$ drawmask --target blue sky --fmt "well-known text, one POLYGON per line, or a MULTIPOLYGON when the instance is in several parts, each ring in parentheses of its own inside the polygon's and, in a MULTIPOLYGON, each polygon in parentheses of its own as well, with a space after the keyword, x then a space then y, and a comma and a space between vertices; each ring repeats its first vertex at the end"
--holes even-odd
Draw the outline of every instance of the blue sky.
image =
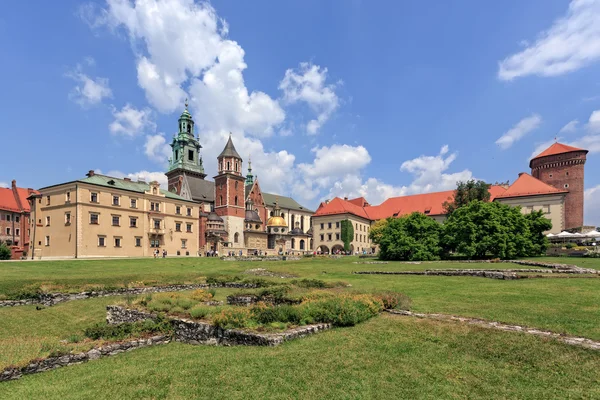
POLYGON ((231 131, 240 154, 252 157, 254 169, 264 190, 291 196, 313 208, 325 197, 364 195, 374 204, 390 196, 453 188, 457 179, 480 178, 489 182, 515 180, 519 171, 527 171, 530 155, 555 139, 590 149, 586 166, 586 223, 600 224, 600 177, 595 172, 600 166, 600 110, 600 69, 600 0, 556 0, 487 2, 475 1, 425 3, 382 1, 215 1, 208 3, 189 0, 115 0, 87 2, 65 0, 58 2, 6 2, 0 14, 0 49, 6 60, 1 64, 0 121, 10 151, 3 152, 0 183, 16 179, 20 186, 41 187, 82 177, 90 168, 117 175, 141 176, 162 180, 172 135, 187 96, 200 136, 205 168, 211 177, 216 172, 216 158, 231 131))

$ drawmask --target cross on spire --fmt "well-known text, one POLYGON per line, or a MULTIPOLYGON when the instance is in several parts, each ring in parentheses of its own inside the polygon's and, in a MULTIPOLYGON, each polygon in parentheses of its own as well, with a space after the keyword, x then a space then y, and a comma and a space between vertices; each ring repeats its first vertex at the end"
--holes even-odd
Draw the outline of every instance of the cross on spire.
POLYGON ((185 103, 185 108, 187 111, 188 105, 188 99, 186 96, 185 103))

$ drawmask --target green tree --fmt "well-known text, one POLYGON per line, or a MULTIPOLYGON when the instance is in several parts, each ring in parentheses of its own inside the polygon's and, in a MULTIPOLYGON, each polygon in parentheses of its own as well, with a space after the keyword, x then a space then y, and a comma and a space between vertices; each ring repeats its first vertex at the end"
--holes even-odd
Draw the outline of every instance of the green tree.
POLYGON ((550 229, 539 212, 531 216, 522 215, 520 207, 513 207, 496 202, 484 202, 475 200, 455 210, 444 223, 444 232, 441 240, 446 250, 452 251, 471 258, 479 259, 490 257, 509 259, 518 257, 540 255, 544 246, 545 240, 543 233, 546 228, 550 229))
POLYGON ((384 230, 387 225, 388 221, 388 219, 383 219, 376 221, 371 227, 369 232, 369 236, 371 240, 374 244, 379 244, 381 240, 383 233, 384 230))
POLYGON ((492 186, 480 180, 469 180, 465 182, 461 181, 457 182, 457 187, 454 193, 454 198, 449 201, 444 202, 443 206, 447 214, 452 214, 456 209, 466 205, 475 200, 486 202, 490 201, 490 195, 489 188, 492 186))
POLYGON ((7 260, 11 259, 11 254, 12 256, 11 249, 4 243, 0 243, 0 260, 7 260))
POLYGON ((535 211, 528 214, 524 215, 525 219, 528 220, 531 237, 532 246, 531 251, 531 255, 539 255, 544 254, 549 246, 548 240, 544 233, 552 228, 552 224, 550 220, 544 217, 543 210, 535 211))
POLYGON ((341 239, 344 244, 344 250, 347 252, 351 250, 351 243, 354 237, 354 230, 352 222, 347 219, 340 222, 341 233, 341 239))
POLYGON ((442 248, 440 245, 440 234, 442 230, 442 226, 431 218, 421 213, 415 212, 410 215, 398 218, 389 219, 382 231, 380 242, 380 258, 384 260, 397 260, 416 261, 435 260, 439 259, 442 248))

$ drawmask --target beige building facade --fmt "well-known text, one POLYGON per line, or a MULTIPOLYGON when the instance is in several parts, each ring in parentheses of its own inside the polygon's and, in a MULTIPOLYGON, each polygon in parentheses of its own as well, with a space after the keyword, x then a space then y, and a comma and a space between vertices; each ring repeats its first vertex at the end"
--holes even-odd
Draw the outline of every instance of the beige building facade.
POLYGON ((40 189, 40 194, 30 197, 31 210, 31 257, 35 259, 114 257, 151 257, 157 250, 162 254, 165 249, 168 256, 198 256, 198 228, 199 204, 184 199, 177 195, 161 190, 157 182, 145 183, 95 174, 91 170, 87 178, 40 189))
POLYGON ((351 253, 360 253, 364 252, 371 253, 375 247, 369 237, 370 228, 372 221, 349 213, 344 214, 326 215, 313 217, 313 247, 317 252, 325 254, 332 254, 344 251, 344 243, 341 238, 341 222, 348 219, 352 224, 354 231, 354 236, 350 246, 351 253))

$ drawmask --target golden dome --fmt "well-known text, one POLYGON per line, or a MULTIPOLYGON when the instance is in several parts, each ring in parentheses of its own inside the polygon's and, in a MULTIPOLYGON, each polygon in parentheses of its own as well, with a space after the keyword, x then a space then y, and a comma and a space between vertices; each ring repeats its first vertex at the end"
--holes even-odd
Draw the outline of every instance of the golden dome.
POLYGON ((274 217, 270 217, 267 222, 267 227, 287 227, 287 223, 286 222, 282 217, 278 216, 272 216, 274 217))

